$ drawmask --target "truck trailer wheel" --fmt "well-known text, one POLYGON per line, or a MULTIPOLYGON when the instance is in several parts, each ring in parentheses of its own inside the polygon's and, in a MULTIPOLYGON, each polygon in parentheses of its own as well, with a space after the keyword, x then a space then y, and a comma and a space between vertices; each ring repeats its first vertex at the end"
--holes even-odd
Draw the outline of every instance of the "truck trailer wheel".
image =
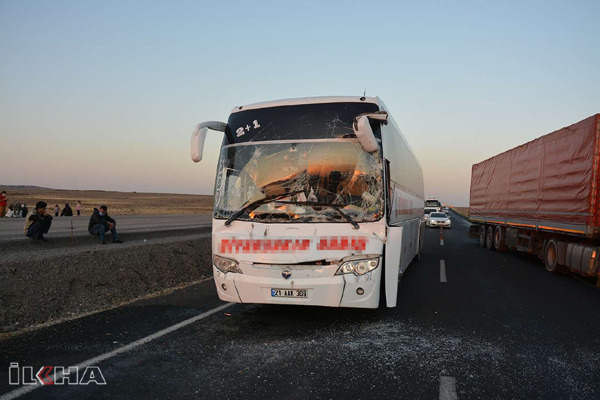
POLYGON ((551 273, 556 274, 560 274, 564 273, 566 269, 565 266, 558 264, 558 247, 557 243, 555 239, 548 240, 544 249, 543 258, 546 270, 551 273))
POLYGON ((494 243, 493 245, 494 237, 494 227, 492 226, 488 226, 485 240, 485 244, 487 249, 490 250, 494 250, 494 243))
POLYGON ((507 246, 505 242, 506 234, 506 229, 500 226, 496 226, 494 232, 494 248, 499 251, 503 251, 507 250, 507 246))
POLYGON ((480 225, 479 228, 479 243, 480 247, 485 247, 486 239, 486 232, 485 225, 480 225))

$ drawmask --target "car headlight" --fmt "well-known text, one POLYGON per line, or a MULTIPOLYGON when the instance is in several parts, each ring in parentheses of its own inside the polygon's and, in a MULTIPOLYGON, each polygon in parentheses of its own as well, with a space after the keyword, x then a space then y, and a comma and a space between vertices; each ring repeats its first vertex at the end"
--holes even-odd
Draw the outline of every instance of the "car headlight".
POLYGON ((357 260, 349 261, 342 263, 335 275, 354 274, 358 276, 363 275, 377 268, 379 262, 379 258, 373 258, 375 259, 357 260))
POLYGON ((225 258, 215 255, 213 255, 213 265, 223 273, 231 272, 238 273, 243 273, 239 267, 238 263, 234 260, 229 259, 225 258))

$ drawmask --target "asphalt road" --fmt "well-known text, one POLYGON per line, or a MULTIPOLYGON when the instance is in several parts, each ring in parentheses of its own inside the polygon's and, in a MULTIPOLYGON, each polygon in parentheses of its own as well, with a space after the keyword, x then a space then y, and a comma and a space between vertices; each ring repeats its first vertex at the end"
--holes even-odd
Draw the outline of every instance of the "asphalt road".
MULTIPOLYGON (((119 233, 152 231, 157 230, 176 230, 188 228, 194 228, 212 225, 212 216, 208 214, 198 214, 196 215, 146 215, 116 216, 114 217, 117 222, 117 228, 119 233)), ((47 236, 48 238, 67 237, 71 235, 71 221, 73 224, 73 236, 89 235, 87 229, 90 215, 78 217, 54 217, 50 231, 47 236)), ((0 218, 0 240, 21 240, 26 239, 23 233, 23 229, 25 222, 25 218, 0 218)))
POLYGON ((397 308, 385 310, 361 310, 288 306, 232 305, 222 309, 211 280, 173 293, 0 341, 0 393, 18 395, 18 387, 7 385, 10 361, 39 370, 42 366, 98 365, 107 385, 67 386, 37 386, 19 398, 84 399, 108 398, 112 400, 136 398, 309 399, 507 399, 600 399, 600 291, 571 277, 549 275, 537 259, 518 253, 489 251, 478 247, 475 239, 468 239, 466 223, 455 216, 453 229, 444 231, 444 244, 439 243, 440 230, 428 230, 422 261, 412 264, 401 281, 397 308))

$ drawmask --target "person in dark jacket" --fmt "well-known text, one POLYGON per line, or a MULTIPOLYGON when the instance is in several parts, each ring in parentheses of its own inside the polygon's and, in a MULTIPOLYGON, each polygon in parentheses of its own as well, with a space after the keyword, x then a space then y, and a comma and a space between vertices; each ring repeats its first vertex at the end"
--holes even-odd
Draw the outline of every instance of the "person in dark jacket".
POLYGON ((28 214, 28 209, 25 203, 22 203, 21 208, 21 217, 25 218, 28 214))
POLYGON ((35 209, 28 214, 24 228, 24 233, 29 239, 36 240, 36 239, 46 241, 44 234, 48 233, 52 222, 52 216, 48 215, 46 212, 47 203, 41 201, 36 204, 35 209))
POLYGON ((66 203, 65 206, 62 211, 60 215, 61 216, 73 216, 73 212, 71 207, 70 207, 68 203, 66 203))
POLYGON ((106 244, 105 239, 105 232, 110 231, 112 235, 113 243, 123 243, 118 237, 116 226, 116 221, 107 214, 107 205, 103 205, 98 209, 94 208, 93 213, 90 219, 88 226, 88 232, 93 235, 100 235, 100 244, 106 244))

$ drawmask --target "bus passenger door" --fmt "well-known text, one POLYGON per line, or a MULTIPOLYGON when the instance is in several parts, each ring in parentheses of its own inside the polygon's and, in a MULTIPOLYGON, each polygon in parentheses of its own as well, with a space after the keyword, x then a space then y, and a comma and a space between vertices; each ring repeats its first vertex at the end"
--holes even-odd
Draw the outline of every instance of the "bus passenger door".
POLYGON ((388 159, 385 159, 385 171, 384 169, 385 177, 384 183, 385 195, 384 193, 385 203, 386 221, 388 225, 390 224, 393 207, 393 191, 392 184, 390 176, 390 163, 388 159))
POLYGON ((402 235, 403 227, 388 227, 388 232, 385 250, 385 260, 384 264, 385 282, 385 290, 387 307, 392 308, 396 306, 399 280, 402 243, 402 235))

